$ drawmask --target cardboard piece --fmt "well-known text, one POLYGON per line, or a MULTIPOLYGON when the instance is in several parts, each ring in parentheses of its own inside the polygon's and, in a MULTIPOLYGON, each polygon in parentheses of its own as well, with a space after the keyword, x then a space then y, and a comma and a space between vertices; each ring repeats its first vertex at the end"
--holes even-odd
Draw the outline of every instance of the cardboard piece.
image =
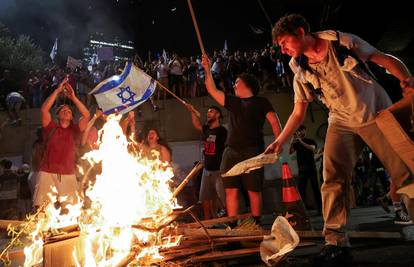
POLYGON ((414 172, 414 132, 411 131, 413 127, 412 124, 412 106, 413 96, 407 96, 387 109, 380 112, 376 118, 376 123, 393 149, 399 154, 401 158, 412 172, 414 172))
POLYGON ((81 244, 79 236, 74 238, 71 238, 57 242, 45 244, 43 248, 43 267, 57 267, 55 266, 64 267, 72 267, 76 266, 73 256, 73 252, 75 248, 78 252, 81 244))

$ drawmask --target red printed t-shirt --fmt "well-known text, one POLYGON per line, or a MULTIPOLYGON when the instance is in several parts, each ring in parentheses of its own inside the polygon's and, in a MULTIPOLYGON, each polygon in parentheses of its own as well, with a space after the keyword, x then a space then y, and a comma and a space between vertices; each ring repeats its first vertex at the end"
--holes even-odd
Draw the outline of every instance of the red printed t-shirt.
POLYGON ((47 126, 43 128, 43 140, 48 140, 47 143, 41 165, 40 170, 51 173, 64 174, 75 174, 75 161, 76 147, 78 146, 81 132, 77 124, 72 124, 66 128, 62 128, 54 122, 52 120, 47 126), (51 133, 54 128, 56 128, 53 133, 51 133))

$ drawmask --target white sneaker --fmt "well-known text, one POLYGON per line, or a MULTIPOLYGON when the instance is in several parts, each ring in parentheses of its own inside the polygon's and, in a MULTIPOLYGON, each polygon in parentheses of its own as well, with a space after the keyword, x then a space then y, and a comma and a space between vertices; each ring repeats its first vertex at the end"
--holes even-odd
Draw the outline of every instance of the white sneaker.
POLYGON ((226 214, 226 210, 223 209, 221 210, 217 213, 218 218, 219 217, 220 218, 226 216, 227 212, 226 214))
POLYGON ((401 210, 397 210, 399 211, 396 211, 394 221, 395 224, 404 225, 408 225, 413 224, 413 223, 408 214, 401 210))

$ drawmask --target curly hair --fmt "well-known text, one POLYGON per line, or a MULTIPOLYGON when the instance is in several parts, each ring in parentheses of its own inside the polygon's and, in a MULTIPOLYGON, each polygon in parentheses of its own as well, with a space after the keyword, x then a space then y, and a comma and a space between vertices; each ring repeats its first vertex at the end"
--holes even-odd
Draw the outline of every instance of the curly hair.
POLYGON ((305 34, 306 34, 310 32, 310 26, 309 24, 303 16, 299 14, 289 14, 280 18, 275 24, 272 30, 272 36, 273 40, 276 40, 276 38, 282 35, 288 34, 297 36, 296 30, 300 27, 304 28, 305 34))

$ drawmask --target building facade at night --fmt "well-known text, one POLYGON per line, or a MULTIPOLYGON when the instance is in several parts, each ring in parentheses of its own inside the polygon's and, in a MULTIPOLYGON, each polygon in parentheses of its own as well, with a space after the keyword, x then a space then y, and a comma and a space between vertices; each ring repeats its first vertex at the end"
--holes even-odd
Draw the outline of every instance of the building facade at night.
POLYGON ((122 40, 118 37, 108 36, 101 33, 94 33, 96 34, 91 34, 88 42, 87 46, 83 48, 83 59, 84 63, 88 64, 93 63, 98 63, 101 61, 120 61, 129 60, 133 59, 135 53, 134 42, 129 40, 122 40))

